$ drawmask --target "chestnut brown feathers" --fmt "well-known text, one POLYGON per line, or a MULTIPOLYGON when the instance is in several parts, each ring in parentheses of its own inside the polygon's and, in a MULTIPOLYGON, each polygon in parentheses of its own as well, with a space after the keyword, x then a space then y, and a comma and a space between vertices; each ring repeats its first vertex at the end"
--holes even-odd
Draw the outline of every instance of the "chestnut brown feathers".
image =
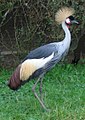
POLYGON ((11 89, 16 90, 21 86, 22 81, 20 79, 20 70, 21 66, 19 65, 14 72, 10 79, 8 83, 8 85, 11 89))

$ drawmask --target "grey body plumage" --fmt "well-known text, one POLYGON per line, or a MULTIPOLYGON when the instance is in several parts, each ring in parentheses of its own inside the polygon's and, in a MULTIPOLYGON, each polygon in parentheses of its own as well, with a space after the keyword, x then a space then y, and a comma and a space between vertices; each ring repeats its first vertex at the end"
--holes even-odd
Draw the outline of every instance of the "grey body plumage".
MULTIPOLYGON (((52 59, 48 62, 41 68, 35 71, 32 75, 31 77, 30 75, 30 79, 33 78, 35 78, 41 75, 42 73, 43 75, 43 71, 45 73, 55 66, 59 61, 65 57, 69 49, 67 49, 61 53, 58 53, 59 49, 59 43, 55 42, 53 43, 51 43, 40 47, 32 51, 24 58, 22 62, 23 62, 28 59, 39 59, 45 57, 43 58, 49 57, 53 52, 54 54, 54 55, 52 59)), ((63 49, 63 44, 62 47, 63 49)))
POLYGON ((36 49, 30 52, 23 61, 25 61, 27 59, 36 59, 34 58, 39 59, 44 57, 45 58, 49 56, 54 52, 58 52, 58 50, 55 45, 50 43, 51 44, 49 44, 39 47, 36 49))

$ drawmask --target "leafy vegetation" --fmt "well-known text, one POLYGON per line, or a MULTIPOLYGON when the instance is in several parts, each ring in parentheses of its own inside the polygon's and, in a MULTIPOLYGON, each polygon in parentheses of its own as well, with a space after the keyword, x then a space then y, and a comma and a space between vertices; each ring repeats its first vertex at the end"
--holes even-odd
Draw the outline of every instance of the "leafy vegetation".
POLYGON ((0 31, 2 42, 1 40, 2 45, 7 48, 10 50, 14 50, 15 47, 17 51, 23 50, 27 50, 27 51, 41 45, 41 44, 45 44, 49 42, 62 40, 63 36, 63 33, 61 29, 56 25, 55 20, 55 14, 58 10, 60 7, 64 6, 73 7, 75 10, 75 15, 77 19, 81 22, 81 24, 76 30, 76 27, 73 27, 72 30, 73 35, 72 37, 74 40, 75 46, 76 44, 75 42, 78 41, 79 37, 77 36, 81 36, 82 32, 84 31, 83 29, 85 25, 85 4, 84 0, 76 0, 78 1, 72 0, 64 0, 66 1, 60 0, 62 1, 56 0, 38 0, 36 1, 32 0, 26 1, 28 0, 8 0, 10 1, 2 0, 0 2, 0 22, 1 31, 0 31), (10 38, 10 42, 8 43, 6 41, 7 41, 7 36, 9 40, 10 38), (5 39, 4 34, 6 34, 6 38, 5 39), (9 48, 8 44, 10 44, 11 44, 9 48), (13 34, 15 39, 12 38, 13 36, 13 34), (6 42, 6 45, 5 46, 2 44, 5 44, 6 42), (3 38, 5 41, 3 43, 3 38), (9 27, 10 25, 11 27, 11 28, 9 27), (4 28, 4 32, 3 30, 4 28), (74 30, 75 28, 75 32, 74 30), (14 43, 15 41, 15 45, 14 43), (77 34, 78 33, 80 34, 77 34), (12 34, 12 37, 11 36, 12 34))
MULTIPOLYGON (((34 96, 31 90, 35 80, 33 80, 29 82, 23 86, 17 91, 13 91, 8 88, 6 84, 7 81, 12 73, 12 71, 3 69, 0 70, 0 120, 85 120, 85 65, 80 65, 75 66, 68 64, 59 64, 53 69, 45 75, 43 83, 43 90, 44 100, 47 106, 50 110, 50 112, 47 112, 42 109, 39 103, 35 97, 34 96)), ((37 92, 38 90, 38 89, 39 85, 37 88, 37 92)))

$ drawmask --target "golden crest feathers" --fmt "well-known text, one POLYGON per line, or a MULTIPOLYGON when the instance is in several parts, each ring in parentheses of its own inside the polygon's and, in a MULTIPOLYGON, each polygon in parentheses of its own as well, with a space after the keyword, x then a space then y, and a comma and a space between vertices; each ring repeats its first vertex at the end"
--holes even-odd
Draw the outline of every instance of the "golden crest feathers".
POLYGON ((75 12, 73 8, 64 7, 60 9, 59 9, 57 13, 55 15, 55 21, 59 24, 60 24, 64 21, 65 21, 66 18, 74 14, 74 12, 75 12))

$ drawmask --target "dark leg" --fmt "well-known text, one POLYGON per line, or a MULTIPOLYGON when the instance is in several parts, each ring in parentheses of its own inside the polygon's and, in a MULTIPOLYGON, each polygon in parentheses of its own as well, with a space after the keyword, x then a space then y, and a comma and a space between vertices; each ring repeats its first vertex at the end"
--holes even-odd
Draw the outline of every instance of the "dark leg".
MULTIPOLYGON (((47 110, 47 109, 42 101, 37 94, 35 90, 36 87, 38 83, 43 77, 44 76, 40 76, 34 85, 32 89, 33 92, 35 96, 38 100, 43 108, 46 110, 47 110)), ((41 91, 42 91, 42 90, 41 89, 41 91)))
POLYGON ((40 98, 43 102, 43 98, 42 89, 43 83, 42 85, 43 79, 42 77, 40 80, 40 85, 39 89, 40 93, 40 98))

